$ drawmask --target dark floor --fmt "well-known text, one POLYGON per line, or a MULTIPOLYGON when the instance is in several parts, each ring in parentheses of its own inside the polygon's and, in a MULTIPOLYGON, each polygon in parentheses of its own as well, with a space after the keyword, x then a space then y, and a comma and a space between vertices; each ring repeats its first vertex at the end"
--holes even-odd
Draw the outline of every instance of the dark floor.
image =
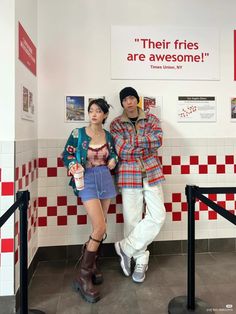
MULTIPOLYGON (((75 273, 74 268, 76 261, 66 261, 40 262, 37 267, 29 287, 29 308, 41 310, 47 314, 119 314, 164 314, 168 313, 168 304, 170 300, 181 295, 186 296, 187 292, 186 281, 187 274, 186 261, 186 255, 171 255, 165 256, 151 256, 146 278, 145 282, 141 284, 133 283, 131 277, 124 277, 120 271, 118 258, 104 258, 100 261, 104 276, 104 283, 98 286, 102 297, 100 301, 95 304, 91 304, 86 302, 81 298, 80 294, 73 290, 72 285, 72 281, 75 273)), ((207 313, 229 313, 236 313, 236 301, 235 297, 236 291, 236 252, 232 253, 218 253, 196 254, 196 297, 201 299, 210 305, 207 313)))

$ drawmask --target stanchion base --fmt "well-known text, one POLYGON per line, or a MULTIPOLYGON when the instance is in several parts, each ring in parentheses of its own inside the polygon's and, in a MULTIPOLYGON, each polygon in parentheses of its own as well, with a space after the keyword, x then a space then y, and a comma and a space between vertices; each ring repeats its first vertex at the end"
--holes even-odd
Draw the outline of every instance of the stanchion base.
POLYGON ((210 309, 210 313, 214 313, 211 306, 202 300, 198 298, 195 298, 195 309, 193 310, 187 308, 187 296, 178 296, 180 297, 176 297, 171 300, 168 305, 168 313, 171 314, 186 314, 191 313, 202 314, 206 314, 210 309))

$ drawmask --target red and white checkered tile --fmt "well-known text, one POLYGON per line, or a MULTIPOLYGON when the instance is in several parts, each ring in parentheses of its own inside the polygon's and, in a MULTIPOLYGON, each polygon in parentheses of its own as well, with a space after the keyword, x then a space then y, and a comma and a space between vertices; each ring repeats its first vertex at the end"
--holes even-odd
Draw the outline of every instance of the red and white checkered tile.
MULTIPOLYGON (((186 229, 186 217, 187 207, 186 198, 184 192, 186 184, 195 184, 201 186, 218 186, 224 181, 224 185, 233 186, 236 169, 236 160, 234 156, 234 144, 227 144, 227 149, 223 150, 217 155, 217 141, 210 143, 210 148, 209 150, 207 140, 198 140, 198 147, 185 147, 179 138, 177 142, 179 146, 177 147, 173 139, 161 152, 161 158, 166 181, 163 186, 165 197, 165 202, 168 218, 165 225, 170 224, 172 231, 166 233, 161 231, 159 238, 166 240, 179 238, 181 234, 175 232, 177 224, 181 225, 182 230, 186 229), (193 150, 194 154, 189 153, 193 150), (222 151, 227 152, 223 155, 222 151)), ((75 243, 82 243, 80 236, 80 231, 82 236, 84 231, 83 227, 88 224, 86 218, 86 214, 81 203, 76 198, 68 185, 69 178, 59 156, 64 143, 59 141, 55 144, 51 141, 43 142, 38 162, 39 170, 39 230, 40 234, 39 238, 44 235, 42 229, 52 229, 56 237, 56 227, 65 229, 65 236, 68 240, 74 238, 70 226, 75 226, 75 232, 79 235, 75 243), (52 154, 58 151, 58 157, 52 154)), ((113 201, 108 213, 108 224, 111 231, 110 236, 107 241, 113 242, 111 239, 122 237, 122 227, 123 219, 121 203, 121 198, 120 196, 113 201)), ((219 220, 219 216, 211 210, 207 209, 207 215, 203 215, 204 209, 204 205, 197 201, 196 208, 196 224, 204 219, 209 223, 215 220, 219 220)), ((233 210, 235 210, 235 200, 226 199, 225 204, 226 208, 234 206, 233 210)), ((57 245, 62 240, 59 235, 57 245)), ((220 201, 220 195, 218 195, 216 202, 220 201)), ((43 244, 47 243, 47 239, 43 239, 43 244)), ((48 239, 48 244, 51 240, 52 239, 48 239)))
MULTIPOLYGON (((3 226, 0 230, 0 279, 0 296, 6 295, 10 295, 14 294, 14 228, 14 216, 11 216, 3 226)), ((1 142, 1 157, 0 180, 0 216, 2 216, 14 202, 14 142, 1 142)))

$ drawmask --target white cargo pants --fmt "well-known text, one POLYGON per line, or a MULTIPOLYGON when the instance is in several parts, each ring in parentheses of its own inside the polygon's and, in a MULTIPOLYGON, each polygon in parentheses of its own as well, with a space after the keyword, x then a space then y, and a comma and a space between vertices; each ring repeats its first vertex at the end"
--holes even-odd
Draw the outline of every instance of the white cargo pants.
POLYGON ((121 247, 125 254, 130 257, 133 257, 136 263, 144 264, 148 264, 149 256, 149 252, 146 247, 153 241, 159 232, 165 220, 166 214, 163 197, 163 193, 161 184, 154 186, 149 186, 146 177, 143 181, 143 188, 121 188, 123 206, 124 226, 124 239, 120 241, 121 247), (142 219, 143 215, 144 199, 146 204, 146 209, 144 218, 142 219))

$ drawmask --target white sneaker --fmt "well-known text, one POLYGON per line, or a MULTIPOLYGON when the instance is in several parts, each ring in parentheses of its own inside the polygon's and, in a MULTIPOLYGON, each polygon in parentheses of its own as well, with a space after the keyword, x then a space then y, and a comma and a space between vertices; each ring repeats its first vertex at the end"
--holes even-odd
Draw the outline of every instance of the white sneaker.
POLYGON ((133 271, 132 277, 133 281, 138 283, 142 283, 145 279, 145 274, 148 269, 148 265, 146 264, 141 264, 137 263, 135 266, 134 273, 133 271))

